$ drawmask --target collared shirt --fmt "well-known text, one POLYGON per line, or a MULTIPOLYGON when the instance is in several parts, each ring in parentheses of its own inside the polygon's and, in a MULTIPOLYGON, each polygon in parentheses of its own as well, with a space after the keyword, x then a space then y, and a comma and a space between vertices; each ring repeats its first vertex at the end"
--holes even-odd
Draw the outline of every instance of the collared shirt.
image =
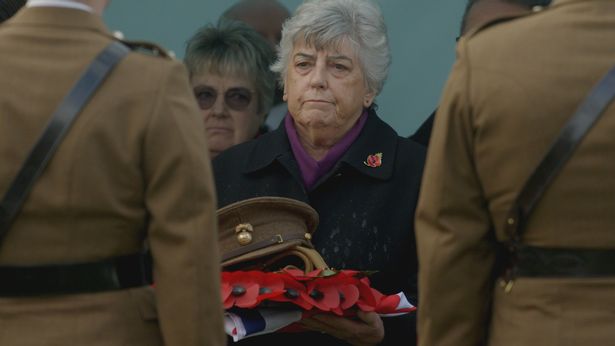
POLYGON ((293 119, 288 112, 285 118, 284 123, 292 150, 299 167, 304 185, 309 191, 318 180, 332 169, 335 164, 342 156, 356 139, 363 128, 367 119, 368 113, 365 109, 355 125, 344 135, 340 141, 333 146, 322 160, 318 161, 310 156, 300 142, 293 119))
POLYGON ((81 10, 92 13, 94 12, 92 7, 82 3, 70 0, 28 0, 26 7, 59 7, 76 9, 81 10))

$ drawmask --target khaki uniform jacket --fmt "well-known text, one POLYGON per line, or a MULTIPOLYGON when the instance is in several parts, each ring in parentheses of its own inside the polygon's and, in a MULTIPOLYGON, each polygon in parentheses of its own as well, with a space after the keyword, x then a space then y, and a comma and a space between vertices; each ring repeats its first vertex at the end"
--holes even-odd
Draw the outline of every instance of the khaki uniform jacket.
MULTIPOLYGON (((459 43, 458 58, 446 87, 433 130, 416 219, 419 262, 419 343, 424 346, 448 346, 481 345, 482 336, 488 332, 488 345, 513 346, 611 345, 615 343, 615 278, 583 279, 518 278, 508 295, 491 277, 495 252, 490 239, 507 240, 504 230, 506 214, 525 181, 540 161, 564 124, 569 119, 590 89, 615 63, 615 0, 555 0, 548 10, 483 30, 459 43), (489 306, 493 296, 493 311, 489 306)), ((528 221, 523 240, 526 244, 548 247, 615 248, 615 105, 611 105, 580 145, 546 192, 528 221)))
MULTIPOLYGON (((223 345, 224 339, 219 288, 219 260, 215 214, 215 197, 203 125, 189 86, 185 69, 179 62, 132 52, 118 65, 75 122, 50 163, 34 187, 20 214, 0 247, 0 265, 34 265, 89 262, 138 252, 147 237, 153 254, 156 291, 148 287, 100 293, 34 298, 0 298, 0 345, 22 346, 29 345, 223 345)), ((83 11, 61 8, 27 8, 0 27, 0 194, 4 193, 57 105, 90 62, 112 39, 99 17, 83 11)))

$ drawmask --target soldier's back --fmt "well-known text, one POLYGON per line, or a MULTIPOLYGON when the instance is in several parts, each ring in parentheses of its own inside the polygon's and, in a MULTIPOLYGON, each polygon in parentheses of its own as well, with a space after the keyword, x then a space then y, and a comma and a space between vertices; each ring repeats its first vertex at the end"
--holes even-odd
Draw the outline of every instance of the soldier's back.
MULTIPOLYGON (((154 47, 144 47, 153 54, 130 52, 113 70, 78 116, 47 167, 36 183, 0 246, 0 267, 61 265, 97 262, 142 252, 147 237, 157 265, 158 294, 148 285, 107 291, 70 294, 42 294, 29 297, 0 297, 0 345, 162 345, 161 325, 165 331, 164 342, 168 345, 222 344, 223 338, 216 269, 211 263, 218 263, 216 244, 215 200, 203 127, 182 63, 165 57, 154 47), (185 239, 185 243, 178 244, 168 239, 185 239)), ((0 109, 0 193, 4 193, 56 108, 96 55, 114 40, 98 16, 72 9, 40 7, 26 9, 0 27, 0 109)))
MULTIPOLYGON (((594 86, 615 64, 615 45, 609 43, 615 39, 615 1, 556 0, 549 9, 510 23, 502 23, 478 32, 468 39, 461 51, 469 72, 467 91, 473 114, 475 165, 499 240, 504 242, 509 237, 504 228, 506 215, 525 181, 544 156, 564 125, 594 86)), ((539 247, 609 249, 615 249, 615 218, 613 198, 615 191, 615 161, 609 159, 615 152, 615 107, 611 106, 586 136, 554 181, 548 188, 529 219, 523 237, 523 243, 539 247)), ((552 345, 609 344, 615 337, 608 323, 615 317, 615 299, 608 294, 615 288, 615 277, 594 279, 562 278, 518 278, 510 295, 496 288, 490 345, 552 345)))

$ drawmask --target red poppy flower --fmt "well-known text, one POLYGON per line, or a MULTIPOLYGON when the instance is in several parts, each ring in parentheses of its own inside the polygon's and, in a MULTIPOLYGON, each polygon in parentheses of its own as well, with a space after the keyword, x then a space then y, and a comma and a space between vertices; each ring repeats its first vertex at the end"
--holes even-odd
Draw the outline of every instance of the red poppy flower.
POLYGON ((339 307, 340 303, 340 295, 337 283, 333 280, 326 278, 322 278, 310 282, 307 286, 308 295, 314 300, 314 306, 322 311, 330 311, 339 307))
POLYGON ((358 281, 356 285, 359 290, 360 294, 360 298, 357 302, 357 306, 363 311, 369 312, 374 311, 378 303, 382 296, 380 292, 372 288, 371 287, 370 282, 367 276, 363 276, 359 273, 354 275, 357 280, 358 281))
POLYGON ((259 295, 258 272, 246 272, 239 271, 235 272, 222 272, 222 291, 223 303, 225 310, 234 306, 245 308, 251 308, 255 306, 259 303, 258 296, 259 295))
POLYGON ((259 294, 257 298, 259 303, 264 300, 279 296, 285 293, 284 287, 284 283, 283 279, 279 277, 278 273, 261 273, 259 280, 259 294))
POLYGON ((364 163, 366 166, 374 168, 378 167, 382 165, 382 158, 383 154, 381 153, 375 153, 377 154, 370 155, 368 156, 366 161, 364 161, 364 163))
MULTIPOLYGON (((226 302, 230 295, 232 290, 232 287, 229 282, 224 281, 224 278, 221 283, 221 288, 222 302, 226 302)), ((224 276, 224 272, 222 275, 224 276)))
POLYGON ((387 296, 382 296, 382 297, 378 303, 378 307, 377 305, 376 310, 379 314, 389 314, 396 313, 401 299, 398 295, 391 295, 387 296))
POLYGON ((284 281, 284 294, 273 297, 269 299, 270 301, 283 302, 289 302, 299 306, 305 310, 310 310, 314 306, 315 302, 307 293, 305 285, 296 280, 293 276, 285 272, 277 273, 277 275, 284 281))
POLYGON ((337 275, 317 279, 309 283, 307 287, 308 294, 315 302, 315 307, 323 311, 330 311, 338 315, 343 315, 343 311, 353 306, 358 300, 360 292, 355 283, 357 281, 339 272, 337 275))
POLYGON ((345 284, 339 287, 341 300, 340 309, 342 310, 346 310, 358 303, 362 295, 366 295, 368 296, 361 299, 370 301, 371 295, 371 290, 369 290, 369 282, 364 282, 359 277, 364 274, 360 272, 348 270, 343 270, 337 275, 342 279, 345 284))
POLYGON ((356 284, 347 284, 341 286, 338 288, 340 295, 341 300, 340 305, 340 310, 344 310, 348 309, 353 306, 357 303, 360 296, 360 291, 356 284))

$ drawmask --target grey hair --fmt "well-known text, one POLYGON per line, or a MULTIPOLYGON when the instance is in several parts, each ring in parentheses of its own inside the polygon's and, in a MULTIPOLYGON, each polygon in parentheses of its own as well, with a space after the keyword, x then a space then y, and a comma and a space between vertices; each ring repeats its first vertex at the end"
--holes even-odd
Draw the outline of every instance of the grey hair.
POLYGON ((318 50, 338 46, 346 40, 351 43, 360 61, 360 65, 365 76, 368 90, 376 95, 380 93, 386 80, 391 62, 391 56, 384 19, 379 7, 373 2, 369 0, 308 0, 298 7, 293 16, 284 23, 277 61, 271 66, 271 70, 280 74, 280 83, 283 87, 294 44, 301 39, 307 44, 318 50))
POLYGON ((227 19, 221 19, 216 26, 210 25, 201 28, 188 40, 185 55, 184 62, 192 79, 195 75, 203 73, 210 73, 222 76, 229 76, 247 78, 253 82, 258 102, 258 114, 267 114, 272 106, 275 88, 275 75, 269 68, 274 59, 275 53, 266 40, 249 26, 240 22, 227 19))

